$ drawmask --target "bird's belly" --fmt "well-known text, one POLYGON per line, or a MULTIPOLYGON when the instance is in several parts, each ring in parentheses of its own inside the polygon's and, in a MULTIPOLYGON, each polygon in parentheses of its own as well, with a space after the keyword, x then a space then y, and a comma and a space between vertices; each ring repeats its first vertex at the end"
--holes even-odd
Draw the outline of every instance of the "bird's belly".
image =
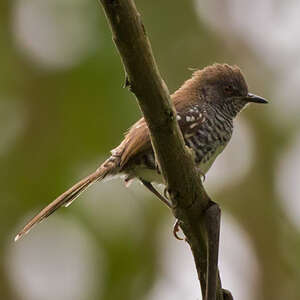
MULTIPOLYGON (((132 172, 136 178, 140 178, 146 181, 151 182, 160 183, 158 184, 164 183, 162 175, 158 173, 157 169, 150 169, 146 167, 145 167, 140 166, 133 169, 132 172)), ((206 174, 216 159, 219 154, 223 151, 226 145, 220 145, 213 153, 209 154, 199 163, 197 165, 201 172, 202 173, 206 174)))
POLYGON ((219 145, 213 153, 209 154, 200 161, 197 165, 197 166, 203 174, 206 174, 216 159, 219 154, 223 151, 226 145, 227 144, 222 144, 224 145, 219 145))
MULTIPOLYGON (((154 158, 154 154, 152 152, 144 155, 140 158, 139 163, 133 166, 126 172, 127 174, 126 178, 129 180, 134 178, 138 178, 142 179, 147 182, 164 183, 163 178, 161 174, 157 169, 154 158)), ((215 147, 211 147, 209 152, 205 153, 201 152, 203 156, 201 157, 200 162, 195 156, 195 161, 198 168, 200 169, 201 173, 206 174, 214 162, 217 157, 224 149, 227 143, 227 142, 215 145, 215 147), (211 149, 215 149, 214 151, 211 149)))

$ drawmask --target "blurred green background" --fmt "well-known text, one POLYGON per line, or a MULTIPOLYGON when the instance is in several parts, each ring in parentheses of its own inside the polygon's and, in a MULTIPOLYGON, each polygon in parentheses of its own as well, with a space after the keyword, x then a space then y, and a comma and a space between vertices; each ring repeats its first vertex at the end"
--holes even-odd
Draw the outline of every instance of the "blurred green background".
MULTIPOLYGON (((18 243, 13 243, 13 237, 26 221, 68 187, 93 170, 109 155, 109 151, 122 140, 123 132, 141 116, 132 94, 123 88, 124 73, 102 10, 96 0, 1 0, 0 5, 0 178, 0 296, 6 300, 23 300, 165 299, 200 299, 197 279, 188 245, 174 239, 171 232, 174 220, 171 213, 137 183, 126 189, 120 179, 96 185, 83 195, 69 209, 62 209, 18 243)), ((239 65, 246 75, 251 91, 270 100, 269 106, 249 106, 237 120, 235 134, 229 146, 207 175, 205 185, 212 198, 221 205, 223 212, 221 238, 220 268, 224 287, 230 289, 237 300, 299 299, 300 265, 300 206, 298 202, 300 170, 300 104, 299 100, 300 40, 299 1, 256 0, 250 1, 227 0, 161 1, 137 0, 162 75, 172 92, 192 74, 189 68, 200 68, 215 62, 225 62, 239 65)))

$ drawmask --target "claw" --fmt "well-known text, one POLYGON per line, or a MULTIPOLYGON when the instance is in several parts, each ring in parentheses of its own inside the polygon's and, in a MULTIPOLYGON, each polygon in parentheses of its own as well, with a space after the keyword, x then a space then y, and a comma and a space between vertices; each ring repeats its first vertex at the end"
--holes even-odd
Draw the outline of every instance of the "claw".
MULTIPOLYGON (((167 187, 165 187, 163 193, 165 199, 170 199, 170 193, 167 187)), ((175 204, 170 201, 168 202, 171 204, 170 208, 175 209, 177 208, 178 204, 175 203, 175 204)))
POLYGON ((204 182, 206 178, 206 176, 204 172, 202 172, 200 168, 197 168, 197 170, 201 176, 202 177, 202 181, 204 182))
POLYGON ((179 222, 179 220, 177 219, 173 227, 173 233, 174 237, 178 240, 184 240, 184 238, 180 237, 178 234, 178 233, 180 230, 179 225, 180 227, 179 222))
POLYGON ((169 199, 169 195, 167 187, 165 187, 163 193, 164 197, 168 199, 169 199))
POLYGON ((201 174, 202 178, 203 183, 206 179, 206 175, 205 174, 201 174))

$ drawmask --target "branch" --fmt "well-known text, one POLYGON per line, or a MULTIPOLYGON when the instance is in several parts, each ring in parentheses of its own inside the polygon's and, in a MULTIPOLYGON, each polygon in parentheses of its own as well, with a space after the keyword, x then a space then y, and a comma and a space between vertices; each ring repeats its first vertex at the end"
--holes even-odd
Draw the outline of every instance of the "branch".
POLYGON ((200 176, 195 167, 190 150, 186 147, 176 119, 176 112, 171 102, 168 90, 160 75, 153 56, 150 44, 145 29, 133 0, 100 0, 102 4, 111 27, 114 41, 118 49, 126 71, 126 85, 137 96, 138 102, 148 126, 154 151, 167 187, 169 192, 170 198, 174 207, 173 212, 179 222, 193 253, 203 295, 206 295, 206 300, 216 300, 216 290, 218 285, 217 300, 224 300, 217 269, 218 251, 218 239, 219 229, 214 229, 215 223, 214 218, 210 218, 207 212, 213 202, 211 202, 203 187, 200 176), (207 278, 212 278, 213 293, 207 292, 207 278), (209 243, 211 232, 213 237, 217 237, 217 242, 209 243), (208 261, 214 265, 209 272, 208 261), (214 251, 214 255, 208 255, 209 251, 214 251), (214 245, 214 249, 211 249, 210 245, 214 245))

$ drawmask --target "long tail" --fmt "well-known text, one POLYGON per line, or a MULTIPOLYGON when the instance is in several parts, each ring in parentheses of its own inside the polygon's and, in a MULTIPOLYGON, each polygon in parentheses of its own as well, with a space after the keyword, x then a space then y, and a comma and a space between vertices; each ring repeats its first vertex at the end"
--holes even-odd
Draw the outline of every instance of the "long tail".
POLYGON ((59 208, 62 206, 68 207, 75 199, 91 185, 97 181, 104 179, 107 175, 115 173, 116 168, 117 164, 116 160, 112 157, 107 160, 93 173, 83 179, 77 183, 57 198, 42 210, 36 216, 30 220, 20 232, 15 236, 15 241, 17 241, 21 238, 32 229, 32 227, 39 223, 43 220, 49 216, 59 208))

